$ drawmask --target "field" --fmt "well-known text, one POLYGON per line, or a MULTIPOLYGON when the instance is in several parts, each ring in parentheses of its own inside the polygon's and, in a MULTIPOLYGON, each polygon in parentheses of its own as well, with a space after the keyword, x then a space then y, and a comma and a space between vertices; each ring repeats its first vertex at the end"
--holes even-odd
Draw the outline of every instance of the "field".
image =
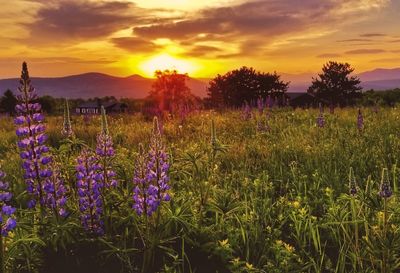
POLYGON ((67 139, 61 135, 63 116, 45 116, 47 142, 55 161, 60 162, 60 174, 67 189, 66 216, 27 208, 29 197, 25 185, 13 119, 5 116, 0 119, 0 137, 1 169, 8 175, 3 179, 9 182, 18 226, 4 238, 2 255, 6 272, 200 272, 400 272, 400 229, 397 162, 400 155, 400 112, 399 108, 362 109, 364 124, 362 129, 357 128, 357 108, 336 109, 334 114, 325 113, 325 127, 316 126, 317 109, 272 108, 261 114, 254 108, 250 118, 245 120, 241 111, 206 111, 191 113, 184 120, 164 118, 160 123, 162 140, 169 163, 168 180, 170 200, 163 201, 151 216, 139 215, 133 207, 134 177, 138 159, 140 142, 148 150, 154 124, 140 115, 108 116, 108 126, 115 152, 110 165, 116 173, 117 186, 108 188, 103 193, 103 212, 104 232, 98 235, 82 228, 79 214, 76 172, 77 156, 85 145, 94 150, 96 146, 96 137, 101 131, 101 117, 72 116, 72 128, 76 137, 67 139), (382 192, 387 184, 393 189, 393 195, 382 196, 382 192), (258 130, 260 119, 268 125, 268 130, 258 130), (212 120, 216 133, 212 134, 212 120))

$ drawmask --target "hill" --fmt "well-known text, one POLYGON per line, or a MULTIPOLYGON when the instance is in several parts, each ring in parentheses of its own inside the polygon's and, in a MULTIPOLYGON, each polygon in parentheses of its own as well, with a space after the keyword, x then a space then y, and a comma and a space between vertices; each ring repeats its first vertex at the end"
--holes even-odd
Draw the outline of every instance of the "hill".
MULTIPOLYGON (((93 97, 114 96, 118 98, 125 97, 139 99, 147 96, 154 79, 146 78, 139 75, 134 75, 126 77, 116 77, 99 73, 87 73, 83 74, 75 75, 65 77, 47 78, 31 77, 32 84, 41 96, 48 95, 55 97, 80 98, 86 99, 93 97)), ((207 82, 192 78, 188 81, 188 85, 191 89, 194 95, 202 97, 206 96, 206 90, 207 82)), ((2 94, 5 90, 10 89, 17 94, 17 88, 19 84, 19 79, 13 78, 0 80, 0 91, 2 94)))

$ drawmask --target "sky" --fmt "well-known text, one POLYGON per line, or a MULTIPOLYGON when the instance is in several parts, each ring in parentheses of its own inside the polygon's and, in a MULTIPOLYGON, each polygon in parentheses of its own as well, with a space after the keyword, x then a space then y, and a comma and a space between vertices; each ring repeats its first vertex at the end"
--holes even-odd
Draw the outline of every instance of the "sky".
POLYGON ((27 61, 31 76, 53 77, 91 72, 100 72, 118 76, 128 76, 136 73, 150 78, 156 69, 176 69, 198 78, 209 78, 243 66, 253 67, 259 71, 298 74, 319 72, 323 64, 330 60, 350 63, 359 72, 380 68, 391 68, 400 67, 400 0, 261 0, 255 1, 231 0, 32 0, 0 0, 0 78, 19 77, 22 61, 27 61))

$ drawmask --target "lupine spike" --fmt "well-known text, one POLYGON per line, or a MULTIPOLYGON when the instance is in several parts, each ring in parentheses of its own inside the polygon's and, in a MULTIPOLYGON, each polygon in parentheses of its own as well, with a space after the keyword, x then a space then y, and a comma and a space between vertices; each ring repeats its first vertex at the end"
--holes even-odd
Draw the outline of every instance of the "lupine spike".
POLYGON ((216 132, 215 124, 214 120, 211 120, 211 144, 214 149, 217 145, 217 141, 216 132))
POLYGON ((251 108, 250 106, 246 101, 243 108, 242 117, 244 120, 248 120, 251 119, 252 115, 251 108))
POLYGON ((107 120, 106 111, 103 105, 101 107, 102 126, 102 130, 103 134, 108 135, 109 135, 108 123, 107 120))
POLYGON ((107 120, 105 112, 103 105, 101 109, 102 117, 102 131, 98 134, 97 139, 96 154, 98 155, 100 162, 100 167, 102 171, 102 182, 105 187, 111 187, 117 186, 117 181, 115 178, 116 174, 112 167, 112 160, 115 155, 115 151, 113 147, 113 141, 111 135, 109 135, 107 120))
POLYGON ((16 210, 15 208, 10 205, 9 204, 10 201, 12 197, 12 195, 9 191, 9 183, 5 182, 4 179, 7 175, 2 171, 0 169, 0 203, 1 209, 0 214, 0 218, 1 236, 6 237, 8 236, 9 232, 13 230, 16 226, 16 218, 14 214, 16 210))
POLYGON ((79 208, 81 213, 80 217, 82 225, 87 231, 100 235, 104 233, 103 220, 102 222, 103 208, 103 204, 101 196, 101 190, 103 186, 100 178, 101 174, 100 173, 101 169, 98 163, 98 159, 89 151, 85 149, 81 153, 77 160, 76 173, 79 204, 79 208))
POLYGON ((138 156, 135 163, 135 169, 133 181, 135 186, 133 192, 133 202, 134 200, 133 208, 138 215, 144 215, 151 216, 154 211, 152 209, 152 205, 158 197, 154 195, 154 191, 150 190, 149 185, 150 187, 150 182, 147 178, 147 165, 146 167, 147 159, 146 154, 144 150, 143 146, 140 142, 138 156))
POLYGON ((357 122, 357 126, 360 131, 364 128, 364 120, 361 110, 361 108, 359 108, 358 111, 357 122))
POLYGON ((170 188, 168 184, 169 180, 168 171, 169 169, 168 156, 164 149, 160 132, 160 130, 157 118, 154 118, 152 134, 150 144, 150 150, 146 159, 144 154, 138 156, 137 166, 137 170, 135 173, 134 181, 136 185, 133 197, 134 201, 134 205, 133 207, 139 215, 146 213, 149 217, 158 209, 162 201, 170 201, 170 194, 167 192, 170 188))
POLYGON ((52 171, 52 176, 45 180, 44 187, 47 193, 46 198, 46 206, 54 211, 54 212, 63 217, 67 216, 66 205, 67 200, 66 193, 66 188, 63 180, 60 174, 59 164, 54 162, 51 163, 52 171))
POLYGON ((70 116, 69 104, 67 99, 65 99, 64 108, 64 119, 63 124, 62 135, 66 137, 70 137, 74 135, 72 128, 70 116))
POLYGON ((153 135, 161 135, 161 132, 158 119, 159 118, 155 117, 153 119, 153 129, 152 131, 153 135))
POLYGON ((44 181, 52 175, 52 171, 47 166, 52 160, 51 156, 47 155, 49 148, 45 144, 47 137, 45 133, 44 117, 41 112, 41 107, 39 103, 32 102, 38 98, 34 88, 30 84, 29 74, 26 62, 23 62, 19 90, 21 94, 17 96, 18 103, 16 107, 17 116, 13 122, 20 127, 16 131, 17 136, 19 137, 18 146, 21 149, 20 156, 23 161, 23 167, 25 171, 24 177, 27 185, 27 190, 33 197, 29 202, 29 207, 34 207, 38 200, 41 206, 45 205, 47 191, 44 187, 44 181))
POLYGON ((355 177, 353 172, 353 168, 351 167, 350 166, 349 177, 349 191, 352 196, 355 196, 357 193, 357 186, 355 177))
POLYGON ((325 121, 323 113, 323 108, 321 103, 319 103, 319 117, 318 115, 317 120, 316 122, 318 127, 322 128, 323 126, 324 128, 325 122, 325 121))
POLYGON ((391 187, 389 177, 388 170, 387 168, 383 168, 379 194, 381 197, 386 199, 387 198, 391 197, 393 192, 391 187))

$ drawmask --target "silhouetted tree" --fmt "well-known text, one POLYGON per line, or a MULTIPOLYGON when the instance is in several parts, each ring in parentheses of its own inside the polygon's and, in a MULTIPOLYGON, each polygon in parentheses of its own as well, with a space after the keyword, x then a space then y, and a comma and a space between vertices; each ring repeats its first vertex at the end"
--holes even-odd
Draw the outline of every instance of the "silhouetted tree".
POLYGON ((361 94, 362 87, 358 86, 361 82, 358 77, 350 75, 355 70, 347 63, 340 63, 331 61, 322 66, 322 74, 318 74, 318 78, 313 78, 312 85, 308 88, 307 92, 313 94, 318 98, 327 101, 332 106, 339 104, 342 105, 353 103, 354 99, 359 98, 361 94))
POLYGON ((0 99, 0 108, 2 112, 5 112, 10 114, 10 115, 14 113, 15 111, 15 107, 17 103, 17 100, 15 96, 12 91, 8 89, 9 90, 6 90, 2 97, 0 99))
POLYGON ((287 90, 288 84, 280 80, 280 76, 274 72, 274 74, 259 72, 256 71, 252 68, 245 67, 230 71, 224 75, 219 75, 210 81, 208 89, 208 98, 213 106, 234 106, 238 107, 243 105, 246 102, 250 103, 256 101, 259 97, 264 98, 268 96, 276 98, 281 98, 287 90))
POLYGON ((43 111, 49 114, 53 114, 55 112, 56 100, 56 99, 50 96, 43 96, 38 98, 38 102, 41 104, 42 110, 43 111))
POLYGON ((152 90, 150 92, 150 100, 158 105, 159 110, 164 111, 175 112, 179 107, 188 103, 193 97, 190 92, 190 88, 186 85, 186 81, 189 80, 189 76, 186 74, 180 74, 175 70, 167 70, 163 71, 156 71, 155 73, 156 79, 152 86, 152 90))

